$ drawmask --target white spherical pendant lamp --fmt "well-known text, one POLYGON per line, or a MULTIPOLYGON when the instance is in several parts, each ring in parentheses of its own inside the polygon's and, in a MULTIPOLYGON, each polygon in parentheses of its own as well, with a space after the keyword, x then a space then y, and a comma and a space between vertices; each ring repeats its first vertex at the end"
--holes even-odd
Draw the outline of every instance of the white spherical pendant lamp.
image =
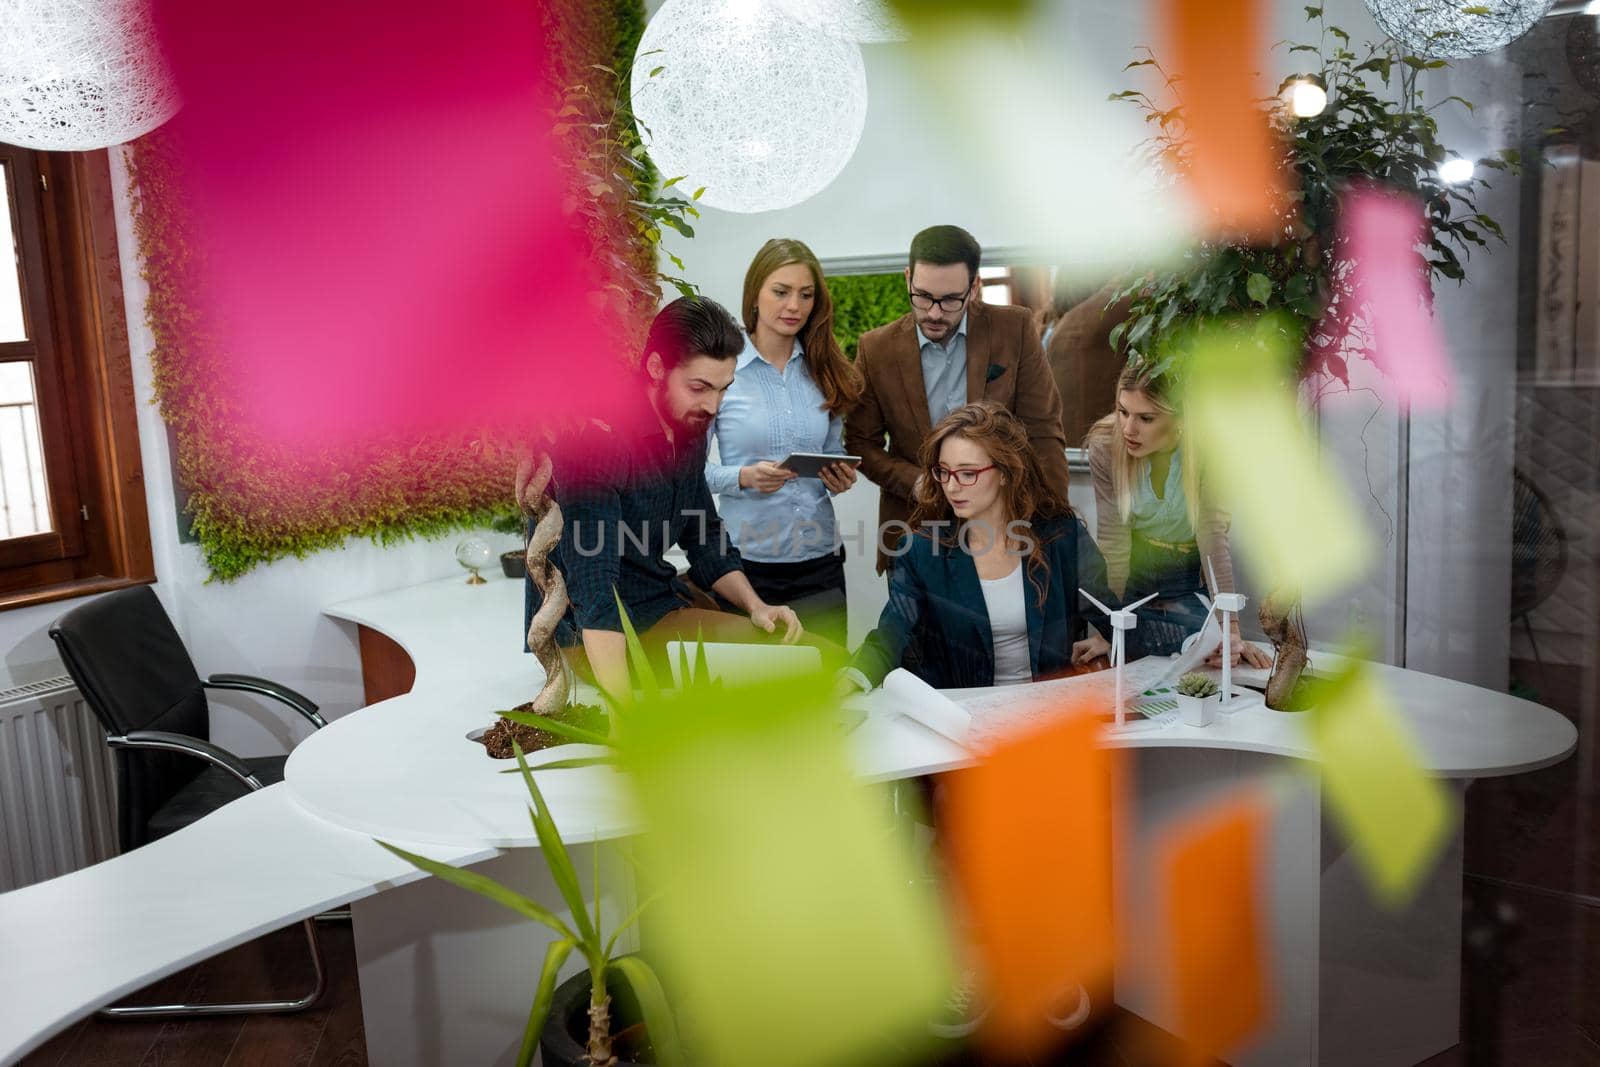
POLYGON ((684 188, 705 187, 702 203, 728 211, 750 213, 790 207, 820 192, 838 175, 855 151, 864 126, 868 91, 860 49, 855 43, 807 27, 754 0, 667 0, 647 25, 636 54, 632 74, 632 102, 642 138, 662 174, 685 177, 684 188))
POLYGON ((1553 7, 1555 0, 1366 0, 1367 7, 1381 30, 1402 44, 1411 54, 1426 58, 1466 58, 1494 51, 1521 37, 1553 7))
POLYGON ((177 111, 179 101, 155 41, 148 0, 0 0, 0 142, 44 150, 93 150, 127 142, 161 125, 177 111))

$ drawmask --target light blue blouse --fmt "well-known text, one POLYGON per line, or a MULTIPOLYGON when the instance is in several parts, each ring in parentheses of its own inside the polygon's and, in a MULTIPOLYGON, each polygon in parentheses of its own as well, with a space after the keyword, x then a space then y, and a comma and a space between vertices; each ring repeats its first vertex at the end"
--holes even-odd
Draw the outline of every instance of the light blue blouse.
POLYGON ((1132 497, 1130 512, 1131 526, 1145 537, 1172 544, 1187 544, 1197 539, 1190 519, 1182 473, 1182 449, 1174 449, 1162 496, 1156 497, 1151 480, 1151 463, 1147 458, 1138 464, 1139 478, 1132 497))
POLYGON ((719 495, 719 513, 730 539, 744 558, 758 562, 781 563, 811 560, 832 553, 840 542, 831 497, 819 478, 795 478, 771 494, 738 487, 739 469, 761 461, 781 461, 793 452, 844 454, 841 417, 824 409, 824 396, 809 370, 802 345, 796 340, 791 358, 781 373, 761 355, 749 337, 737 361, 735 379, 724 396, 709 434, 718 447, 718 461, 706 464, 706 480, 712 492, 719 495))

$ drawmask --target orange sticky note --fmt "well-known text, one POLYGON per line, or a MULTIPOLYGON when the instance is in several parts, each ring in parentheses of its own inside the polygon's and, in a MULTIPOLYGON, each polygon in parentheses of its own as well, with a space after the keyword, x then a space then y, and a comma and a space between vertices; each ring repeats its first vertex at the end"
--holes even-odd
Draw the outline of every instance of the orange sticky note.
POLYGON ((1163 977, 1171 1000, 1177 1033, 1195 1052, 1225 1057, 1257 1032, 1267 1016, 1269 994, 1265 970, 1260 889, 1263 867, 1260 860, 1266 820, 1265 806, 1257 794, 1248 791, 1210 808, 1167 835, 1159 868, 1167 944, 1163 977))
POLYGON ((1117 788, 1118 752, 1096 746, 1101 727, 1094 706, 1070 707, 1007 738, 971 769, 948 776, 939 814, 960 900, 992 1003, 984 1034, 990 1043, 1026 1055, 1061 1037, 1045 1017, 1081 984, 1097 1006, 1108 999, 1114 955, 1112 892, 1112 799, 1117 788))
POLYGON ((1266 57, 1263 38, 1265 12, 1260 0, 1164 0, 1164 11, 1172 73, 1179 79, 1189 189, 1202 213, 1219 232, 1241 237, 1269 237, 1283 226, 1288 208, 1284 154, 1271 129, 1260 99, 1267 95, 1259 81, 1266 57))

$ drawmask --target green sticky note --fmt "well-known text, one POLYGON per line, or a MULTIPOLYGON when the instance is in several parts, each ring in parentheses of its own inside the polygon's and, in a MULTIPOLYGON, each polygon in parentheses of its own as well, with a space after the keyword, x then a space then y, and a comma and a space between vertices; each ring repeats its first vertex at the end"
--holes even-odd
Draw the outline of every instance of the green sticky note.
POLYGON ((1188 380, 1184 398, 1184 432, 1192 437, 1204 477, 1217 501, 1234 516, 1233 536, 1252 567, 1272 589, 1296 590, 1310 604, 1361 577, 1371 559, 1371 539, 1344 484, 1320 462, 1316 442, 1298 411, 1291 379, 1283 373, 1298 340, 1292 332, 1275 328, 1271 317, 1259 320, 1235 319, 1208 325, 1195 334, 1187 351, 1188 380))
POLYGON ((790 679, 782 683, 663 696, 632 708, 624 760, 648 827, 640 842, 641 867, 662 894, 644 919, 644 951, 659 959, 669 996, 680 1003, 684 1033, 700 1039, 691 1060, 726 1065, 787 1065, 874 1062, 893 1057, 893 1044, 915 1042, 950 988, 951 956, 937 901, 920 879, 890 816, 887 792, 858 783, 852 772, 826 680, 790 679))
POLYGON ((1421 764, 1416 744, 1391 700, 1364 665, 1355 660, 1341 675, 1317 685, 1310 696, 1312 710, 1306 712, 1309 735, 1320 760, 1323 790, 1338 823, 1367 874, 1377 898, 1395 909, 1409 901, 1436 859, 1456 815, 1447 791, 1421 764))

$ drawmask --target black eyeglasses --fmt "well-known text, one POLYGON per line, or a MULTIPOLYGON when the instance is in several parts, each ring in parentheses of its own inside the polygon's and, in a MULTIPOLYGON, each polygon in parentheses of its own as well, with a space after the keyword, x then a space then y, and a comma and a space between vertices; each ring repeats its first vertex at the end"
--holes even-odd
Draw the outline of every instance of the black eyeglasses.
POLYGON ((930 310, 936 303, 944 311, 953 313, 961 310, 970 296, 970 292, 955 296, 936 298, 930 294, 914 290, 908 290, 910 301, 914 308, 921 310, 930 310))
POLYGON ((958 485, 969 487, 974 485, 983 472, 995 469, 993 464, 984 467, 955 470, 941 466, 935 466, 931 468, 931 473, 936 482, 942 485, 953 478, 958 485))

